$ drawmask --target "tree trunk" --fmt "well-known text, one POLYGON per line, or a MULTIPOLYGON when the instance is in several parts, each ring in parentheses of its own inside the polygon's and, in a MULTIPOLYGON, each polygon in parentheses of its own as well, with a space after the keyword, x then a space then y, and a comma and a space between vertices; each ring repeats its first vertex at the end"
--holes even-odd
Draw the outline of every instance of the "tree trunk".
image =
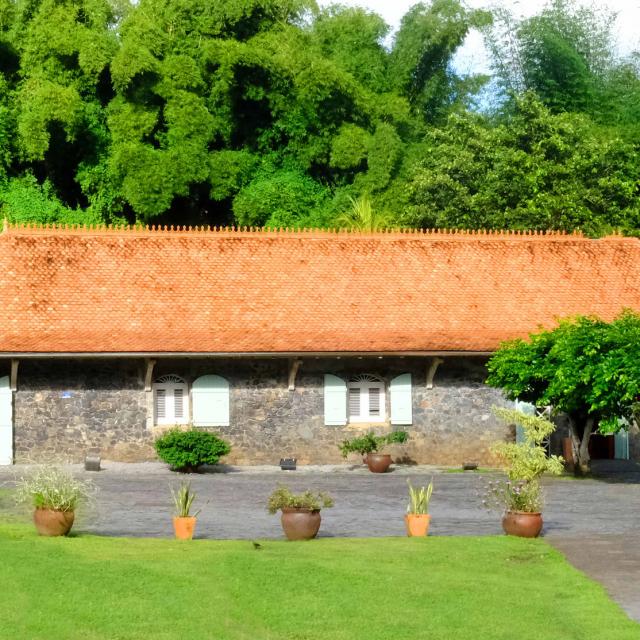
POLYGON ((573 444, 575 463, 575 470, 576 474, 588 474, 590 467, 590 458, 588 449, 590 438, 593 432, 595 421, 591 416, 587 418, 582 434, 579 433, 578 426, 576 422, 573 418, 569 417, 569 422, 573 444))

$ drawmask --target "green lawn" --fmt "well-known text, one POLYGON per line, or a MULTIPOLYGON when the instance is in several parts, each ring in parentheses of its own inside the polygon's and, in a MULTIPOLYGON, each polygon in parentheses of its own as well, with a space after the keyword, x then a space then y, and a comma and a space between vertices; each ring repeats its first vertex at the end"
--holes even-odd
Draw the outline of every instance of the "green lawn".
POLYGON ((562 640, 567 639, 630 640, 640 638, 640 626, 628 620, 601 588, 568 565, 560 555, 543 542, 502 537, 403 539, 328 539, 299 543, 264 541, 259 551, 245 541, 207 541, 181 542, 170 540, 104 538, 91 536, 52 539, 38 538, 26 524, 0 524, 0 638, 23 639, 198 639, 269 640, 274 639, 453 640, 562 640))

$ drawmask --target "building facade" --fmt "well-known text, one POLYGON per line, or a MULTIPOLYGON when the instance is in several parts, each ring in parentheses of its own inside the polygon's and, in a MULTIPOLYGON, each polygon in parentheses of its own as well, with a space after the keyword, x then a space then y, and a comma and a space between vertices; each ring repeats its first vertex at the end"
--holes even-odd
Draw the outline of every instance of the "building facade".
MULTIPOLYGON (((105 459, 135 461, 154 459, 153 439, 175 424, 214 431, 233 444, 227 462, 242 464, 277 463, 281 457, 297 457, 300 464, 340 462, 339 442, 372 429, 380 434, 398 428, 409 432, 409 442, 393 450, 397 461, 455 465, 468 461, 492 465, 491 444, 515 437, 515 431, 493 418, 491 406, 507 404, 500 392, 484 385, 486 360, 502 340, 523 337, 540 325, 552 326, 558 316, 592 313, 610 319, 626 307, 640 309, 640 241, 616 237, 595 241, 576 236, 503 234, 275 232, 257 231, 58 229, 5 227, 0 245, 0 462, 80 459, 97 448, 105 459)), ((622 442, 616 442, 615 452, 640 457, 637 428, 622 442)))

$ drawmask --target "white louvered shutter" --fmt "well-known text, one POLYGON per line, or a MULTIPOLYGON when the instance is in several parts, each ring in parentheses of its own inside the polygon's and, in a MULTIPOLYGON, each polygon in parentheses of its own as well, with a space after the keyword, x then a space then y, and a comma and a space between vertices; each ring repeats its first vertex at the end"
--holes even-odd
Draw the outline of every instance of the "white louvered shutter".
POLYGON ((173 390, 174 404, 174 415, 177 422, 182 420, 184 417, 184 390, 181 388, 177 388, 173 390))
POLYGON ((194 426, 230 426, 230 396, 229 383, 225 378, 215 375, 206 375, 195 380, 192 387, 192 400, 193 422, 194 426))
POLYGON ((381 411, 381 397, 382 389, 379 387, 370 387, 368 390, 368 416, 371 418, 379 418, 381 411))
POLYGON ((355 418, 359 418, 361 414, 361 388, 348 388, 349 410, 349 416, 351 419, 355 418))
POLYGON ((347 386, 345 381, 338 377, 330 374, 324 374, 324 417, 325 425, 345 425, 347 422, 347 386))
POLYGON ((392 425, 408 425, 412 424, 412 391, 411 374, 402 374, 392 379, 390 385, 391 421, 392 425))
POLYGON ((12 407, 13 403, 12 392, 10 388, 9 376, 0 378, 0 465, 9 465, 13 463, 13 424, 12 407))
POLYGON ((155 389, 155 420, 156 424, 161 423, 165 420, 166 416, 166 389, 155 389))
POLYGON ((630 457, 629 446, 629 442, 628 421, 625 419, 619 419, 620 430, 614 436, 614 458, 617 459, 628 460, 630 457))

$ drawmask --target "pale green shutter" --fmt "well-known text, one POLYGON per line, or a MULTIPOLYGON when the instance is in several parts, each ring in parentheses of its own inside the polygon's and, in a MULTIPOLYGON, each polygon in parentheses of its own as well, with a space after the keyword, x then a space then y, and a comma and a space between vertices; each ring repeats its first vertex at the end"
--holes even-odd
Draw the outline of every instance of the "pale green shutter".
MULTIPOLYGON (((536 415, 536 408, 533 404, 517 400, 515 402, 515 409, 525 414, 530 415, 536 415)), ((523 427, 517 424, 516 425, 516 443, 521 443, 525 442, 524 431, 523 427)))
POLYGON ((347 386, 345 381, 334 375, 324 374, 324 417, 325 425, 337 425, 341 426, 347 424, 347 386))
POLYGON ((192 399, 193 425, 197 427, 214 426, 229 426, 230 422, 229 399, 229 384, 227 380, 218 375, 205 375, 195 380, 192 386, 192 399))
POLYGON ((9 377, 2 377, 0 380, 0 465, 9 465, 13 463, 13 454, 12 401, 12 392, 10 388, 9 377))
POLYGON ((615 449, 614 458, 616 459, 629 460, 629 434, 627 430, 628 426, 628 422, 624 419, 619 419, 621 430, 614 435, 614 445, 615 449))
POLYGON ((412 391, 411 374, 400 374, 391 380, 390 387, 391 423, 395 425, 408 425, 412 424, 412 391))

